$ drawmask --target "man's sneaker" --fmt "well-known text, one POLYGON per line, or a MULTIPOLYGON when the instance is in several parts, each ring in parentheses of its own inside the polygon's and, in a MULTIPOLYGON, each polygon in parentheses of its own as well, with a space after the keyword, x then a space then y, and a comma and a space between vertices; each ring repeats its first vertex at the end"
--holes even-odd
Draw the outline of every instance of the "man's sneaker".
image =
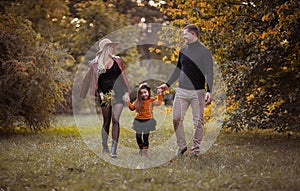
POLYGON ((185 148, 179 148, 177 152, 177 155, 182 155, 187 151, 187 147, 183 147, 185 148))

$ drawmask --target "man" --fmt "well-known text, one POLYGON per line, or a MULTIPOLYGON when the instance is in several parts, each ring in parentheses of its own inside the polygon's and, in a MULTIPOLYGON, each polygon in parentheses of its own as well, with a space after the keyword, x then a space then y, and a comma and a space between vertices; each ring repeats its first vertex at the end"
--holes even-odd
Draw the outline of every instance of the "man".
POLYGON ((212 98, 211 93, 213 82, 213 60, 210 51, 198 41, 199 30, 196 25, 189 25, 183 28, 183 37, 187 46, 186 46, 180 50, 177 66, 171 75, 168 81, 157 88, 161 88, 163 91, 167 89, 179 78, 179 85, 176 91, 173 107, 173 123, 176 136, 176 141, 179 148, 176 155, 183 155, 187 150, 187 146, 183 124, 184 116, 189 106, 192 106, 192 111, 194 126, 194 130, 193 141, 191 149, 191 156, 200 156, 200 147, 203 136, 204 118, 204 110, 205 104, 209 104, 212 98))

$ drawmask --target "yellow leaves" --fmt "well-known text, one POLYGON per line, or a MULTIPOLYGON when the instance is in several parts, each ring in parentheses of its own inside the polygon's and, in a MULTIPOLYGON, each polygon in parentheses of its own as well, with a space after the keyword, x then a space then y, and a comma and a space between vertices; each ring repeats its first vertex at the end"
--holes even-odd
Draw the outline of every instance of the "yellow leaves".
POLYGON ((274 102, 267 105, 266 104, 266 108, 267 110, 263 113, 267 115, 268 115, 272 114, 275 109, 281 106, 284 102, 284 100, 280 99, 279 100, 274 102))
POLYGON ((162 60, 164 61, 164 62, 168 60, 167 56, 163 56, 162 60))
POLYGON ((275 36, 279 34, 279 32, 277 30, 270 28, 268 30, 263 32, 260 36, 261 40, 262 39, 270 38, 270 34, 271 35, 275 36))
POLYGON ((206 2, 200 2, 196 5, 199 7, 206 8, 207 9, 211 9, 212 8, 210 4, 206 2))
POLYGON ((204 112, 204 120, 207 122, 211 122, 211 119, 210 121, 211 117, 212 109, 213 105, 212 107, 213 103, 205 107, 204 112))
POLYGON ((264 22, 271 20, 275 18, 275 14, 274 13, 270 13, 268 14, 263 16, 261 20, 264 22))
MULTIPOLYGON (((158 54, 161 53, 161 49, 152 47, 148 48, 149 52, 154 52, 158 54)), ((158 46, 162 46, 163 44, 162 40, 161 42, 160 40, 157 44, 158 46)))
POLYGON ((171 61, 176 61, 176 58, 174 54, 171 54, 171 58, 170 56, 171 61))
POLYGON ((164 43, 162 41, 158 41, 157 45, 160 46, 162 46, 164 43))
POLYGON ((210 21, 202 21, 201 24, 201 28, 203 31, 207 31, 213 29, 213 23, 210 21))
POLYGON ((165 113, 167 114, 172 113, 172 107, 168 106, 169 107, 165 107, 165 113))
POLYGON ((250 102, 253 98, 254 100, 254 95, 252 94, 251 94, 247 96, 247 102, 250 102))
POLYGON ((169 56, 171 57, 169 59, 167 55, 166 57, 166 55, 162 57, 162 60, 167 63, 170 64, 172 62, 176 62, 177 60, 175 53, 173 53, 169 56))
POLYGON ((289 46, 289 42, 285 39, 284 40, 280 42, 281 47, 282 46, 287 46, 285 47, 289 46))
POLYGON ((168 89, 164 91, 164 94, 169 94, 170 92, 168 89))
POLYGON ((151 47, 147 49, 151 52, 154 52, 155 50, 155 48, 151 47))
POLYGON ((283 71, 287 71, 289 69, 285 66, 283 66, 282 69, 283 71))
POLYGON ((249 43, 253 40, 255 40, 259 37, 260 37, 258 33, 256 32, 250 32, 247 36, 246 34, 245 40, 248 44, 249 43))
POLYGON ((263 52, 267 50, 267 47, 263 44, 265 44, 265 41, 261 41, 260 46, 260 51, 263 52))
POLYGON ((239 107, 239 103, 236 101, 237 102, 232 102, 231 104, 226 107, 226 111, 229 112, 233 111, 239 107))
POLYGON ((257 89, 258 92, 261 92, 262 90, 261 86, 260 88, 259 86, 257 89))
POLYGON ((264 31, 260 37, 260 38, 264 39, 268 34, 268 33, 264 31))
POLYGON ((262 18, 263 23, 264 21, 268 21, 269 19, 269 15, 264 15, 262 18))
POLYGON ((259 82, 264 83, 266 83, 266 79, 265 81, 262 77, 260 80, 259 78, 259 82))

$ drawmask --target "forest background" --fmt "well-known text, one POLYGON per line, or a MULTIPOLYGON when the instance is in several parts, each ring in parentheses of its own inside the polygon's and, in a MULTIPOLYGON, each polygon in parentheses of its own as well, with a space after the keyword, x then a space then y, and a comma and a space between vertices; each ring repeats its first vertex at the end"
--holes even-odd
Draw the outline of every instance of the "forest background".
MULTIPOLYGON (((280 131, 290 130, 299 132, 300 104, 300 73, 299 69, 300 15, 300 2, 295 0, 225 0, 203 1, 181 0, 163 1, 97 0, 93 1, 73 0, 13 0, 9 1, 0 1, 0 89, 0 123, 1 129, 11 129, 22 124, 35 130, 48 127, 57 114, 72 114, 72 82, 79 65, 85 61, 86 52, 100 39, 106 35, 121 28, 141 23, 157 23, 181 28, 188 24, 197 24, 201 30, 200 39, 211 51, 220 69, 226 85, 226 110, 227 116, 222 127, 236 130, 257 128, 264 129, 268 128, 280 131)), ((178 52, 176 48, 166 57, 161 50, 163 46, 159 43, 156 47, 141 46, 122 52, 125 62, 131 58, 143 60, 151 54, 151 58, 161 59, 171 64, 176 62, 178 52)), ((172 42, 181 42, 176 36, 171 37, 160 36, 172 42)), ((147 69, 140 68, 138 72, 145 73, 147 69)))

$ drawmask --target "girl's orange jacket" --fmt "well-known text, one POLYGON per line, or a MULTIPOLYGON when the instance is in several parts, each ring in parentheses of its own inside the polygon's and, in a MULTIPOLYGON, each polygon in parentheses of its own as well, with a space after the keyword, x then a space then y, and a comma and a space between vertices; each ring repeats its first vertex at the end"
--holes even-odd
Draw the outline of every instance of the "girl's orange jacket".
MULTIPOLYGON (((145 120, 153 118, 153 105, 157 106, 161 104, 162 98, 163 98, 162 95, 158 95, 158 98, 150 97, 152 98, 147 99, 142 101, 142 107, 140 111, 138 112, 136 112, 136 119, 145 120)), ((128 102, 128 106, 131 111, 135 110, 135 104, 133 103, 128 102)))

